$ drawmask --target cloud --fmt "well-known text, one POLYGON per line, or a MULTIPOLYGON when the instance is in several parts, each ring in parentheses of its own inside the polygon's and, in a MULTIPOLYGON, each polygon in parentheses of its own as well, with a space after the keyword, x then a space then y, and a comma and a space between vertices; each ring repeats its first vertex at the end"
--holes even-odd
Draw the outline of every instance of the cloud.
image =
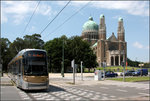
POLYGON ((31 26, 31 29, 30 27, 29 32, 31 32, 31 33, 35 31, 36 29, 36 27, 35 26, 31 26))
MULTIPOLYGON (((34 10, 35 10, 35 6, 36 7, 38 2, 36 1, 2 1, 2 17, 1 19, 3 23, 5 23, 9 20, 8 19, 12 18, 13 23, 18 24, 20 24, 26 17, 30 17, 34 10)), ((46 16, 50 16, 50 15, 52 12, 51 7, 47 4, 41 2, 36 12, 36 14, 40 14, 46 16)))
POLYGON ((7 22, 8 20, 4 12, 2 10, 1 15, 1 24, 7 22))
POLYGON ((133 45, 135 48, 144 49, 149 49, 149 46, 145 46, 140 43, 136 41, 136 42, 133 43, 133 45))
POLYGON ((146 49, 150 49, 150 46, 147 46, 146 49))
POLYGON ((37 13, 44 15, 48 15, 48 16, 52 14, 52 8, 48 5, 44 3, 41 3, 38 8, 37 11, 37 13))
POLYGON ((136 42, 132 45, 135 47, 140 49, 143 48, 143 45, 138 42, 136 42))
MULTIPOLYGON (((117 18, 122 17, 121 15, 117 15, 112 17, 114 19, 119 19, 117 18)), ((123 18, 124 18, 125 17, 123 17, 123 18)))
POLYGON ((56 4, 62 6, 67 5, 65 4, 69 1, 56 1, 56 4))
MULTIPOLYGON (((126 11, 128 13, 132 15, 147 16, 149 16, 149 2, 147 1, 91 1, 92 2, 88 5, 91 7, 99 9, 103 8, 104 9, 120 10, 126 11)), ((90 1, 73 1, 72 0, 71 5, 74 6, 78 7, 84 5, 88 2, 90 1)), ((63 2, 61 5, 64 4, 63 2)))
POLYGON ((119 10, 123 10, 132 15, 133 15, 148 16, 149 14, 149 7, 148 2, 144 1, 102 1, 98 2, 93 2, 92 6, 94 7, 101 8, 110 9, 119 10))
MULTIPOLYGON (((88 6, 93 8, 102 9, 102 8, 105 9, 117 10, 121 10, 128 13, 132 15, 147 16, 149 16, 149 8, 148 1, 90 1, 71 1, 69 5, 77 8, 86 4, 89 2, 90 2, 88 6)), ((13 21, 13 23, 18 24, 20 24, 25 18, 30 17, 34 10, 38 2, 39 1, 2 1, 1 4, 1 23, 7 23, 9 19, 9 21, 13 21)), ((53 13, 57 11, 52 10, 51 6, 49 5, 47 1, 41 1, 41 2, 36 12, 36 14, 39 14, 45 16, 49 16, 56 15, 53 13)), ((58 1, 56 2, 51 2, 51 4, 64 6, 68 1, 58 1)))

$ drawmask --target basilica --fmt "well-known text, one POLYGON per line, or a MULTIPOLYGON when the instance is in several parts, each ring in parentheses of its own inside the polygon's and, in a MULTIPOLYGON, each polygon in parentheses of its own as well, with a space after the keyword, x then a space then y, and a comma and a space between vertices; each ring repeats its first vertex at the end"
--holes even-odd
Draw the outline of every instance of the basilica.
POLYGON ((82 36, 82 39, 87 41, 91 44, 91 48, 92 48, 94 53, 95 53, 97 57, 97 61, 100 67, 101 65, 102 67, 102 63, 105 62, 107 66, 120 66, 123 60, 124 62, 127 56, 127 42, 125 40, 125 32, 123 24, 123 19, 121 18, 118 19, 118 25, 117 34, 117 38, 113 32, 111 36, 107 38, 106 30, 105 17, 103 14, 101 15, 100 16, 100 21, 99 25, 94 22, 92 16, 91 18, 90 16, 88 21, 84 23, 81 38, 82 36))

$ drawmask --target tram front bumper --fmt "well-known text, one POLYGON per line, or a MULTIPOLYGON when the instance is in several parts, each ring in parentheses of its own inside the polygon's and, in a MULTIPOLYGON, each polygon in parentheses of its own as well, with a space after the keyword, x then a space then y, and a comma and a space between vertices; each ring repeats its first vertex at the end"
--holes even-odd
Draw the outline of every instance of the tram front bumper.
POLYGON ((49 87, 49 82, 41 83, 34 83, 26 82, 26 83, 23 88, 23 89, 28 90, 37 90, 48 89, 49 87))

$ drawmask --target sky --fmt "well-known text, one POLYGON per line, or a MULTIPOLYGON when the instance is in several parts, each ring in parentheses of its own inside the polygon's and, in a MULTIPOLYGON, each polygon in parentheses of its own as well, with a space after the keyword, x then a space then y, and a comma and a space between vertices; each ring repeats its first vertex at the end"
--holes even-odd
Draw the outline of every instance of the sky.
POLYGON ((118 17, 122 17, 124 22, 125 36, 125 40, 127 43, 127 57, 133 60, 145 62, 149 62, 149 6, 149 1, 71 1, 69 4, 59 15, 42 33, 42 31, 46 26, 49 22, 51 22, 61 9, 65 6, 68 1, 41 1, 31 20, 29 24, 28 23, 31 16, 33 13, 38 3, 38 1, 1 1, 1 37, 3 38, 7 38, 12 42, 18 37, 23 38, 23 36, 27 35, 31 35, 35 33, 41 33, 42 39, 45 42, 61 36, 66 35, 67 37, 76 36, 81 36, 82 31, 82 27, 85 22, 88 21, 89 16, 92 16, 94 21, 98 24, 99 24, 100 20, 100 14, 104 14, 105 18, 107 37, 108 39, 111 35, 113 31, 114 33, 117 38, 118 17), (75 15, 73 16, 72 15, 84 6, 85 4, 86 6, 75 15), (66 23, 63 22, 67 20, 70 16, 72 16, 66 23), (27 24, 29 25, 28 26, 24 33, 25 28, 27 24), (63 23, 65 24, 58 28, 62 23, 63 23))

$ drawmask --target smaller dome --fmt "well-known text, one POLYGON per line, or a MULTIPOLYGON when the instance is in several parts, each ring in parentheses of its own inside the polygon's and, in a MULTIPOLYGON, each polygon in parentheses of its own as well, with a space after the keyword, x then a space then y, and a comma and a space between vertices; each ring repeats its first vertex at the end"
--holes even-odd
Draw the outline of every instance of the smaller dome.
POLYGON ((121 17, 119 17, 118 21, 123 21, 123 18, 121 17))
POLYGON ((92 18, 90 15, 89 20, 93 21, 93 16, 92 18))
POLYGON ((104 18, 104 14, 102 14, 101 13, 100 18, 104 18))

